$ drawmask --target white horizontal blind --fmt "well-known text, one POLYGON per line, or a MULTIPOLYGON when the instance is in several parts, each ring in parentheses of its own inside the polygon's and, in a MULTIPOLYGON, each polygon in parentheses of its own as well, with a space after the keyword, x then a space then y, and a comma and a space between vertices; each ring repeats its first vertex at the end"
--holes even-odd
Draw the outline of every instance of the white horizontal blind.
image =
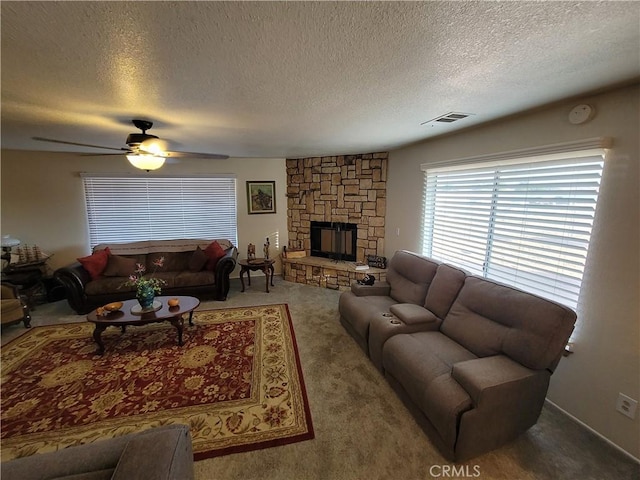
POLYGON ((194 238, 227 239, 237 246, 236 178, 229 176, 198 176, 186 177, 95 175, 83 174, 91 247, 98 244, 150 240, 194 238))
POLYGON ((457 265, 475 274, 485 276, 559 302, 575 309, 577 305, 599 191, 604 153, 595 155, 591 150, 588 155, 549 161, 502 161, 486 166, 427 169, 425 173, 425 193, 423 243, 423 253, 428 256, 457 265))

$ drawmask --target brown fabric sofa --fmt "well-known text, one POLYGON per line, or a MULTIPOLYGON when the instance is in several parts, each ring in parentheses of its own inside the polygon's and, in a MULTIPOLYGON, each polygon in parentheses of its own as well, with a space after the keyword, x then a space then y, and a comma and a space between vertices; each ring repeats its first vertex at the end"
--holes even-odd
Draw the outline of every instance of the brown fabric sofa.
POLYGON ((235 269, 238 251, 228 240, 215 240, 222 247, 223 255, 212 269, 208 268, 207 258, 203 258, 204 252, 214 240, 200 239, 185 239, 106 244, 94 246, 93 253, 109 251, 107 264, 97 276, 95 272, 90 273, 79 261, 54 271, 54 278, 64 286, 69 305, 79 314, 85 314, 102 305, 135 297, 135 286, 123 286, 138 262, 146 267, 146 275, 162 279, 167 284, 162 287, 162 295, 187 295, 218 300, 226 300, 230 285, 229 275, 235 269), (164 263, 162 267, 155 267, 154 262, 164 256, 164 263))
POLYGON ((0 464, 0 471, 3 480, 155 480, 189 480, 194 478, 192 444, 189 427, 185 425, 168 425, 136 433, 122 436, 83 445, 66 448, 58 451, 23 457, 0 464))
POLYGON ((459 269, 410 252, 398 251, 391 259, 386 281, 369 287, 355 284, 339 298, 340 321, 385 377, 444 456, 451 460, 463 461, 493 449, 515 438, 536 423, 543 405, 551 376, 561 357, 575 322, 576 314, 568 308, 537 296, 466 273, 459 269))

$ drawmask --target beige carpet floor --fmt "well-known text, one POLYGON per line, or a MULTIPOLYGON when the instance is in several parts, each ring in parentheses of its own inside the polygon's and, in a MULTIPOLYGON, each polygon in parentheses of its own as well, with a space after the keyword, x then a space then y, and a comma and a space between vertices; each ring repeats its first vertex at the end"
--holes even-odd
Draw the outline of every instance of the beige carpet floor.
MULTIPOLYGON (((285 282, 277 278, 270 294, 265 293, 263 279, 256 274, 252 286, 241 294, 239 280, 233 280, 229 299, 225 302, 204 301, 200 308, 204 309, 276 303, 288 303, 291 312, 315 430, 315 439, 290 445, 202 460, 195 463, 196 479, 201 480, 304 479, 396 479, 465 478, 523 480, 533 479, 568 480, 640 479, 639 465, 550 405, 545 406, 539 422, 515 442, 463 464, 455 465, 446 461, 433 446, 386 382, 339 323, 337 305, 340 292, 285 282)), ((38 306, 33 316, 33 325, 85 320, 84 316, 74 315, 64 301, 38 306)), ((2 343, 23 333, 23 326, 13 326, 2 330, 2 343)))

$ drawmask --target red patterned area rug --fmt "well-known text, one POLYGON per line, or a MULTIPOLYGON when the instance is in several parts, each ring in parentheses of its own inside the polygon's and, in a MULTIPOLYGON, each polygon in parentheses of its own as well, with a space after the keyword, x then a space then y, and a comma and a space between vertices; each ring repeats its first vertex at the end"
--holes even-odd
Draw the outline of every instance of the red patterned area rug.
POLYGON ((184 346, 177 346, 175 328, 167 323, 128 328, 125 333, 112 326, 102 334, 106 349, 104 356, 95 355, 96 347, 92 337, 93 325, 88 323, 35 327, 1 349, 1 423, 0 446, 2 461, 117 436, 166 424, 181 423, 190 425, 195 459, 199 459, 286 444, 313 438, 313 428, 292 325, 287 304, 194 312, 194 326, 185 325, 184 346))

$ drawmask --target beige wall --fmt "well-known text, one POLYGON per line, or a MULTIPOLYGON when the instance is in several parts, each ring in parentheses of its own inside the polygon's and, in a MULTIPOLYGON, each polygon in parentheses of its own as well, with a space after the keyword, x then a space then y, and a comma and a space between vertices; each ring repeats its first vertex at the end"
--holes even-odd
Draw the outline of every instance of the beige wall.
MULTIPOLYGON (((63 266, 90 252, 82 183, 79 172, 137 173, 141 172, 130 166, 124 157, 83 157, 66 153, 53 153, 3 150, 0 162, 1 170, 1 232, 20 239, 26 244, 38 244, 45 252, 54 254, 49 263, 52 268, 63 266)), ((168 164, 158 171, 159 174, 185 173, 218 173, 235 174, 237 181, 238 215, 238 247, 241 259, 246 256, 246 247, 249 242, 258 245, 260 253, 267 235, 270 239, 272 256, 279 254, 281 247, 287 243, 286 186, 285 159, 249 158, 233 158, 226 160, 183 160, 175 164, 168 164), (276 180, 276 214, 248 215, 247 211, 246 180, 276 180)), ((275 272, 282 272, 279 260, 275 272)))
POLYGON ((633 421, 614 410, 619 391, 640 401, 640 326, 639 295, 640 291, 639 178, 639 89, 637 85, 602 94, 569 101, 500 122, 439 138, 390 153, 388 183, 386 256, 399 249, 420 250, 420 222, 422 203, 423 175, 420 169, 422 163, 525 148, 603 136, 612 136, 615 142, 605 165, 593 234, 578 312, 578 322, 575 335, 576 353, 562 360, 552 379, 548 397, 553 402, 634 456, 640 459, 640 410, 633 421), (571 125, 567 118, 572 107, 580 103, 588 103, 596 107, 597 114, 593 120, 583 125, 571 125), (407 205, 415 205, 413 211, 408 210, 407 205))

